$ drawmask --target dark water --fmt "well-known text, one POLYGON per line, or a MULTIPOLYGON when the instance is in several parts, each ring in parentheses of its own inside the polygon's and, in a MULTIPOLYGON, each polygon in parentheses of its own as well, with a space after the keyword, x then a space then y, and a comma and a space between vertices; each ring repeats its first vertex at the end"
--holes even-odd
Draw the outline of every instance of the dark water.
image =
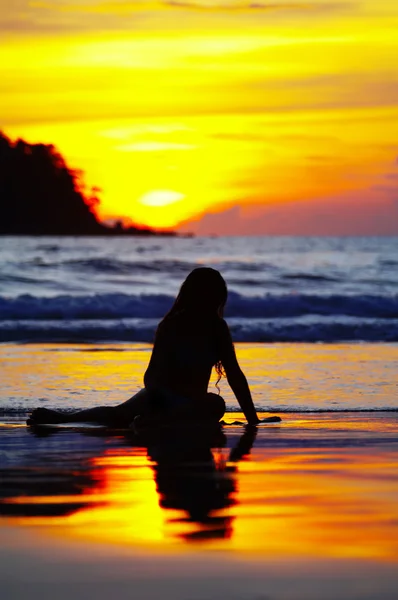
POLYGON ((227 280, 230 292, 226 314, 236 341, 398 341, 398 238, 339 238, 247 237, 243 238, 144 239, 132 238, 95 239, 89 238, 1 238, 0 250, 0 341, 151 341, 157 322, 169 308, 185 276, 196 266, 207 265, 219 269, 227 280))

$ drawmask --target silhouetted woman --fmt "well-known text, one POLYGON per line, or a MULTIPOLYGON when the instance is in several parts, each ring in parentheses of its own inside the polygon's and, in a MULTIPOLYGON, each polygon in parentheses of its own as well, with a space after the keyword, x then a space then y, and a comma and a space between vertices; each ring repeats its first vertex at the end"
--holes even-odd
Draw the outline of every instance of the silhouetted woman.
POLYGON ((128 427, 139 414, 141 422, 188 420, 218 422, 224 414, 225 404, 221 396, 207 391, 213 366, 220 379, 224 372, 249 425, 255 425, 259 422, 246 378, 239 366, 228 326, 223 317, 223 310, 227 300, 227 285, 218 270, 203 267, 194 269, 185 280, 171 309, 159 324, 150 361, 144 377, 144 389, 122 404, 112 407, 101 407, 66 413, 40 408, 33 411, 28 424, 75 422, 93 422, 115 426, 128 427))

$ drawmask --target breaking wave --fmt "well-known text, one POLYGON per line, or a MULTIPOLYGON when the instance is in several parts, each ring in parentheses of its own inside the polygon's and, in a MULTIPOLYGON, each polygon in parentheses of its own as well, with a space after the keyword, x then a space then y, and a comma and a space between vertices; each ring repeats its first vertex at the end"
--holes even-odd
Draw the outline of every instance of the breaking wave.
MULTIPOLYGON (((18 320, 111 319, 136 318, 159 319, 168 311, 173 302, 173 297, 166 294, 136 294, 110 293, 108 294, 80 295, 60 295, 52 297, 39 297, 28 294, 21 295, 15 298, 0 297, 0 320, 18 320)), ((301 317, 307 315, 317 315, 329 317, 338 316, 385 319, 398 319, 398 295, 329 295, 293 294, 279 295, 245 296, 230 291, 226 313, 227 317, 242 318, 276 318, 301 317)))

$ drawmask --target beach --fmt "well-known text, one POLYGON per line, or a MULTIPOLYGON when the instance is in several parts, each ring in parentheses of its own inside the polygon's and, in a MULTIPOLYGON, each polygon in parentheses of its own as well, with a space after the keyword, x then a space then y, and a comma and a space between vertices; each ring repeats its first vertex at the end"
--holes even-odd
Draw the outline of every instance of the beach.
POLYGON ((73 408, 120 402, 139 388, 151 348, 149 344, 47 344, 25 345, 8 343, 0 347, 3 378, 0 441, 1 471, 1 578, 6 599, 18 597, 27 583, 32 597, 49 597, 62 584, 61 597, 82 597, 91 592, 101 599, 114 590, 122 597, 154 598, 211 599, 222 594, 233 599, 395 598, 398 555, 398 420, 395 370, 398 352, 397 344, 237 344, 237 354, 249 380, 260 416, 279 414, 283 421, 247 431, 237 405, 223 381, 221 389, 228 408, 221 431, 209 437, 184 435, 179 439, 139 439, 130 432, 73 426, 36 431, 25 427, 25 417, 34 405, 73 408))
MULTIPOLYGON (((13 600, 29 593, 31 598, 118 598, 208 600, 224 597, 233 600, 395 600, 398 577, 398 406, 397 383, 398 345, 396 238, 192 238, 122 239, 5 237, 0 250, 0 281, 5 285, 0 296, 0 563, 1 599, 13 600), (29 429, 24 422, 36 406, 67 410, 122 403, 142 388, 157 324, 169 309, 185 275, 198 265, 214 266, 227 278, 229 294, 225 315, 260 418, 278 415, 283 420, 249 430, 225 378, 218 385, 228 408, 220 428, 203 433, 195 426, 150 437, 88 425, 29 429)), ((218 394, 214 372, 208 390, 218 394)))
POLYGON ((0 0, 0 339, 0 600, 398 600, 398 1, 388 0, 35 0, 0 0))

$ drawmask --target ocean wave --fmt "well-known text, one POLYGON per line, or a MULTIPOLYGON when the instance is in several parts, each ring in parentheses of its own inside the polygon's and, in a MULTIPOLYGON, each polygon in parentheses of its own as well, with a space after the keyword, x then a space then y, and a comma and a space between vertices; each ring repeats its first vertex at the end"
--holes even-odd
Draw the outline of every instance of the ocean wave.
MULTIPOLYGON (((82 295, 78 296, 65 294, 52 297, 38 297, 27 293, 14 298, 0 297, 0 320, 14 320, 117 319, 130 318, 159 319, 170 309, 174 298, 166 294, 136 294, 111 293, 107 294, 82 295)), ((315 315, 327 317, 344 316, 379 319, 398 319, 398 295, 327 295, 293 294, 278 295, 268 294, 260 296, 245 296, 230 291, 226 313, 227 317, 252 319, 271 318, 291 318, 309 315, 315 315)))
POLYGON ((14 283, 21 284, 25 284, 32 285, 36 286, 40 284, 42 285, 45 284, 55 285, 52 280, 43 280, 42 278, 34 277, 29 277, 21 275, 9 273, 3 273, 5 274, 0 273, 0 283, 9 284, 16 284, 14 283))
POLYGON ((383 267, 394 267, 398 266, 398 260, 388 259, 380 259, 379 261, 379 265, 383 267))
POLYGON ((319 282, 336 282, 341 281, 341 278, 331 276, 327 276, 308 273, 289 273, 282 275, 282 279, 293 280, 299 280, 319 282))
POLYGON ((47 258, 37 257, 24 263, 27 268, 33 267, 46 269, 57 268, 62 268, 67 271, 71 271, 89 274, 118 275, 116 274, 130 275, 134 275, 138 273, 150 273, 169 272, 173 274, 181 274, 185 275, 198 265, 196 263, 179 260, 167 259, 163 259, 144 261, 132 261, 106 257, 101 257, 57 260, 50 260, 47 258))
POLYGON ((113 293, 109 294, 82 295, 78 296, 65 294, 52 297, 39 297, 28 294, 24 294, 14 298, 8 298, 0 297, 0 320, 52 320, 79 319, 89 320, 97 319, 134 318, 161 318, 170 307, 173 301, 172 297, 160 294, 134 295, 113 293))
MULTIPOLYGON (((328 342, 332 343, 343 342, 382 342, 393 343, 398 342, 398 320, 356 319, 305 319, 231 319, 229 323, 234 341, 239 342, 328 342)), ((153 342, 158 321, 158 319, 104 319, 26 320, 0 321, 0 342, 17 341, 27 343, 36 342, 47 343, 67 343, 78 342, 85 343, 108 342, 153 342)))

